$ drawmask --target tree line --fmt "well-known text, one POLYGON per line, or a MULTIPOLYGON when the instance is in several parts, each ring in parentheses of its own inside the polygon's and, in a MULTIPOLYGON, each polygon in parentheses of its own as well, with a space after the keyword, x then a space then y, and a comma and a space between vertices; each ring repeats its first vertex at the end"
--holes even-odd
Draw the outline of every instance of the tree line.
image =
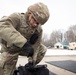
POLYGON ((42 43, 48 47, 51 46, 49 47, 53 47, 55 43, 65 41, 69 43, 70 42, 76 42, 76 25, 72 25, 66 30, 68 31, 63 32, 62 30, 54 31, 51 33, 49 38, 45 37, 49 35, 45 34, 44 34, 42 39, 42 43))

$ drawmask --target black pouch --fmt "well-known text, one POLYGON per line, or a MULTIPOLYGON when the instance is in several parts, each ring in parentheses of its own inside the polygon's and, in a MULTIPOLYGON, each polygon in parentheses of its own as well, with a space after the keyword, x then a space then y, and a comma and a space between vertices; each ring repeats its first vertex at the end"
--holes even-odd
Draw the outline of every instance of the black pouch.
POLYGON ((38 39, 39 35, 38 36, 38 31, 36 30, 35 32, 31 37, 29 41, 29 43, 33 45, 34 44, 35 44, 38 39))

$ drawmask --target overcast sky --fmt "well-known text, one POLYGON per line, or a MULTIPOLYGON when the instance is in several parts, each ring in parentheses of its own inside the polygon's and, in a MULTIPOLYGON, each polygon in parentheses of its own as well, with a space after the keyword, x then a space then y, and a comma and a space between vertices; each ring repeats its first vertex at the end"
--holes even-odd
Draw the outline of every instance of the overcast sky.
POLYGON ((76 24, 76 0, 37 0, 39 1, 35 0, 0 0, 0 17, 7 15, 5 16, 7 16, 11 14, 11 13, 18 12, 26 12, 26 11, 29 6, 29 5, 33 4, 37 2, 41 2, 45 3, 48 7, 50 12, 50 16, 49 20, 45 23, 46 24, 42 26, 43 28, 43 32, 49 34, 53 31, 55 30, 59 30, 60 29, 64 31, 68 29, 69 26, 74 25, 76 24))

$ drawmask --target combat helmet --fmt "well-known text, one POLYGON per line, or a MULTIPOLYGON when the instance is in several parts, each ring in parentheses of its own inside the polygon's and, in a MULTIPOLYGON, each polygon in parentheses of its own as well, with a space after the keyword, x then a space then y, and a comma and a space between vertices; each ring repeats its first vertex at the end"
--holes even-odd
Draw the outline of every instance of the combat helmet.
POLYGON ((34 17, 37 22, 43 25, 48 19, 49 17, 49 11, 46 5, 40 2, 39 2, 37 3, 36 3, 28 7, 28 11, 32 12, 34 17))

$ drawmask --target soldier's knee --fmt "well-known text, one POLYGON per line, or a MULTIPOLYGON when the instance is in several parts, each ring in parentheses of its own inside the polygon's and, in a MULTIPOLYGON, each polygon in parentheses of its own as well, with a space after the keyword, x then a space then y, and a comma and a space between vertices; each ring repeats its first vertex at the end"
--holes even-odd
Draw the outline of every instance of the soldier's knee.
POLYGON ((47 49, 45 45, 41 44, 41 50, 44 54, 47 50, 47 49))
POLYGON ((4 75, 4 71, 2 67, 0 67, 0 75, 4 75))
POLYGON ((0 75, 4 75, 4 69, 3 68, 4 64, 0 61, 0 75))

